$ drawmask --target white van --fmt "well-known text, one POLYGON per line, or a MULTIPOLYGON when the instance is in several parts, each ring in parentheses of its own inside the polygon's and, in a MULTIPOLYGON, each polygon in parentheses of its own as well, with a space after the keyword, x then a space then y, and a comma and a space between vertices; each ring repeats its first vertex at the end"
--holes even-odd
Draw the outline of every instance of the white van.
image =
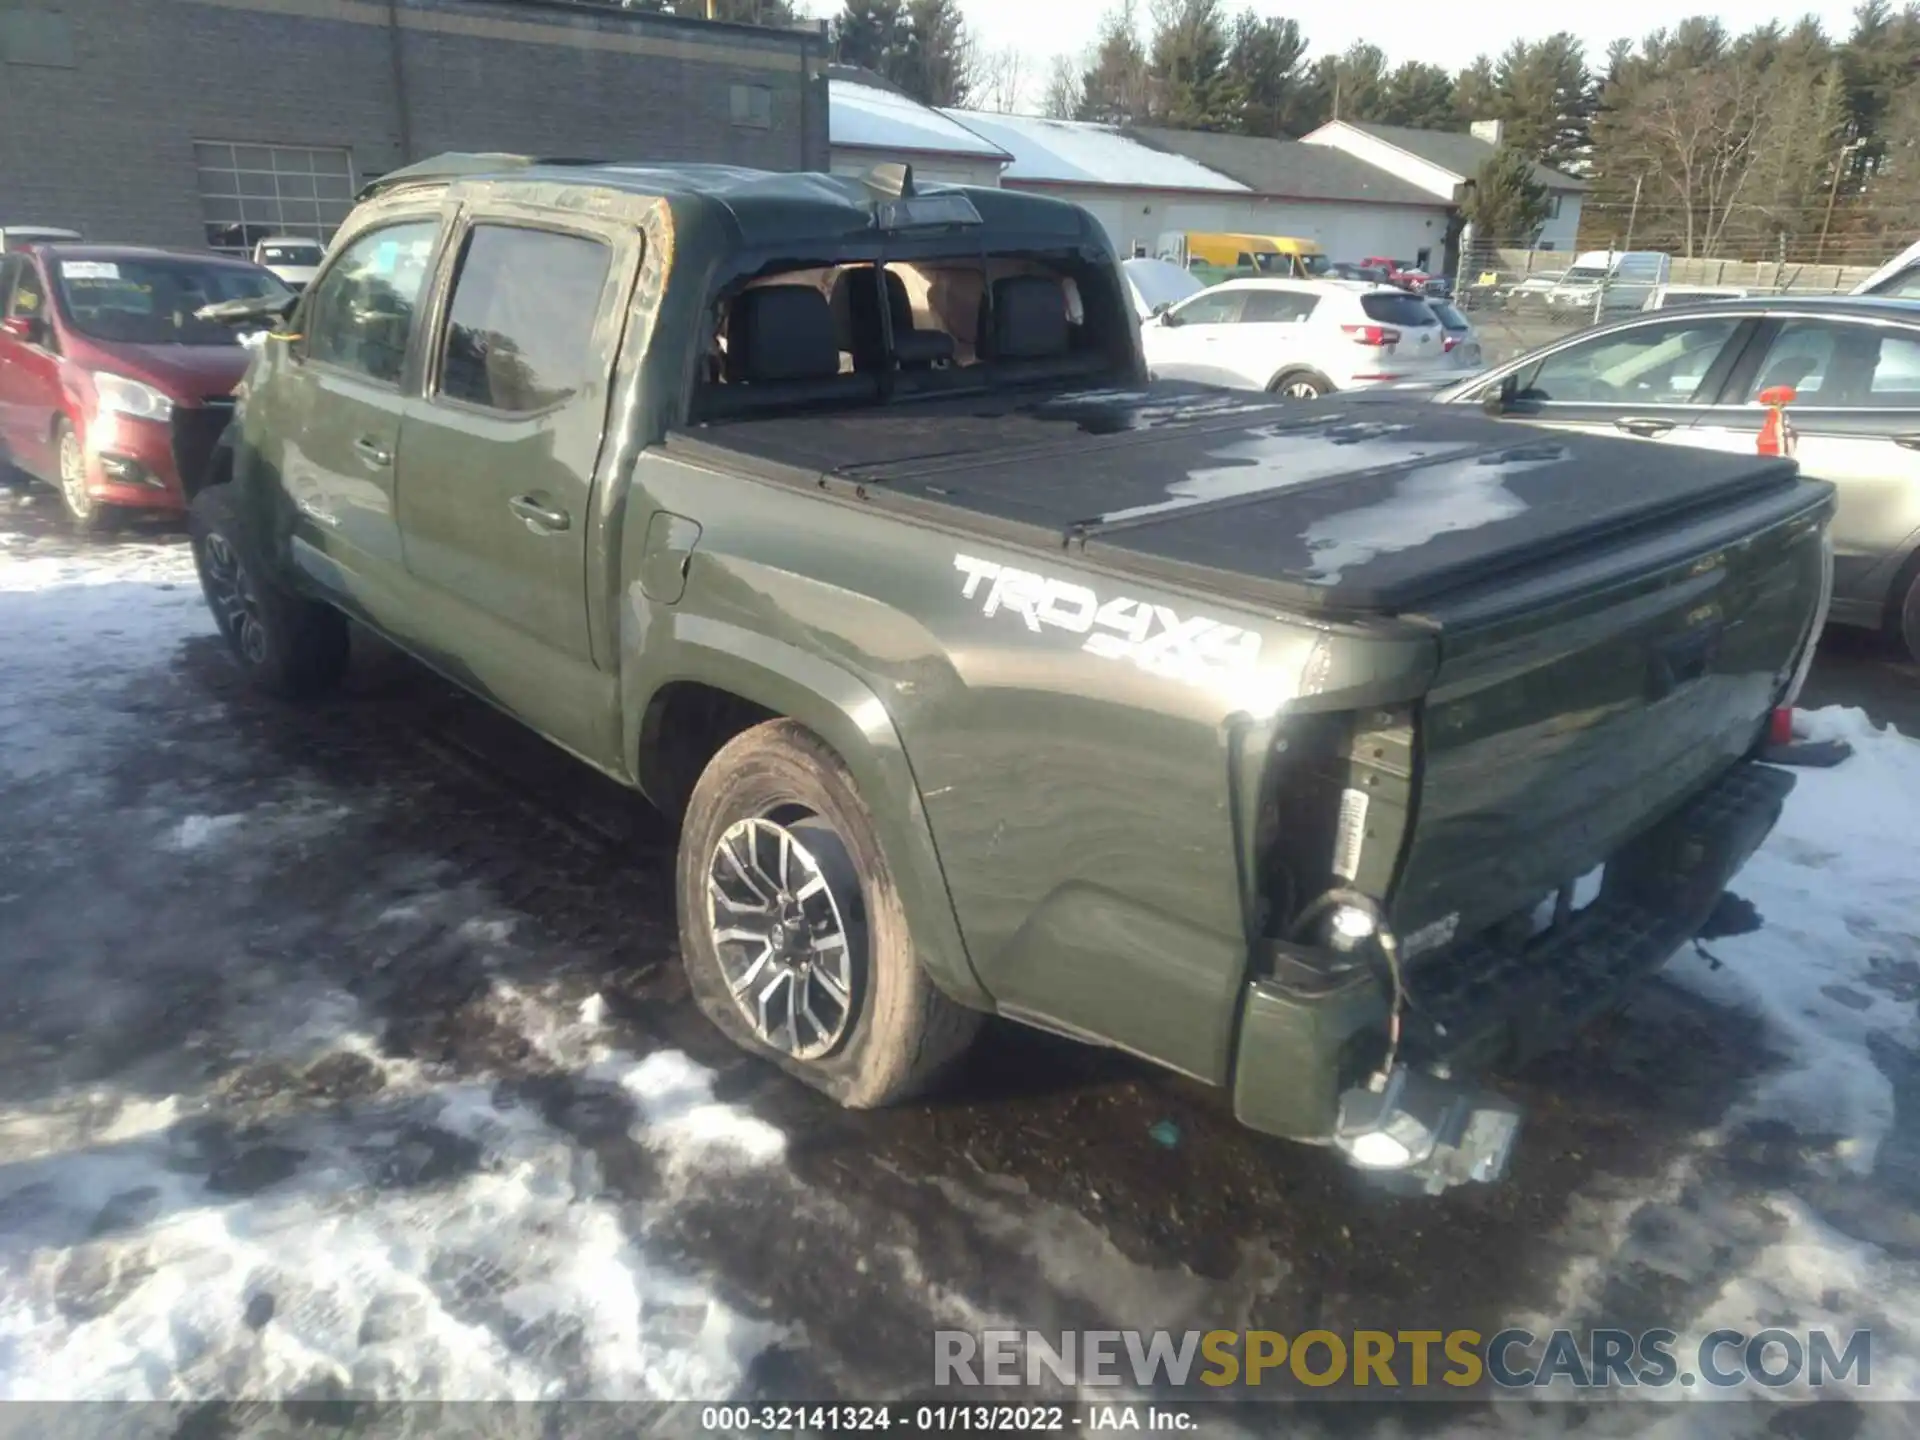
POLYGON ((1854 289, 1853 294, 1878 296, 1897 299, 1920 299, 1920 243, 1916 243, 1902 252, 1854 289))
POLYGON ((1656 289, 1670 282, 1671 257, 1664 252, 1594 251, 1580 253, 1562 278, 1546 296, 1550 309, 1594 309, 1597 299, 1605 311, 1641 309, 1656 289))

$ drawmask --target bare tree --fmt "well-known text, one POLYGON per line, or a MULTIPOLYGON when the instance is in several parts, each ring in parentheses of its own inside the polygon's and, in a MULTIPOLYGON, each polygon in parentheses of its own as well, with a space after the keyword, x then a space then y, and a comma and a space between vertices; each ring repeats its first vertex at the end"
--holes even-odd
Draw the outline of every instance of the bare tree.
POLYGON ((1746 66, 1722 65, 1691 70, 1660 79, 1638 101, 1628 127, 1638 149, 1648 157, 1648 177, 1672 196, 1686 257, 1713 253, 1728 225, 1745 202, 1745 191, 1770 143, 1774 122, 1771 112, 1772 89, 1765 76, 1746 66))
POLYGON ((983 52, 978 55, 971 91, 974 104, 979 108, 998 113, 1019 113, 1031 73, 1028 57, 1014 44, 983 52))
POLYGON ((1081 109, 1085 94, 1083 76, 1088 64, 1086 60, 1065 54, 1054 56, 1050 63, 1042 108, 1047 117, 1066 120, 1075 118, 1081 109))

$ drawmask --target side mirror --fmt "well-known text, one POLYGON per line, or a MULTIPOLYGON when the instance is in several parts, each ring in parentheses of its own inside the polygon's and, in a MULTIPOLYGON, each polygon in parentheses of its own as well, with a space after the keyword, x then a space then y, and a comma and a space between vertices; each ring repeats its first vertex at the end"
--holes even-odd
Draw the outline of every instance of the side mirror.
POLYGON ((1518 375, 1516 371, 1504 377, 1498 387, 1489 391, 1482 399, 1482 410, 1490 416, 1501 417, 1510 411, 1518 394, 1518 375))
POLYGON ((1181 323, 1168 306, 1163 306, 1155 310, 1157 324, 1167 327, 1174 327, 1181 323))
POLYGON ((0 331, 11 338, 27 344, 38 344, 42 342, 45 331, 44 321, 35 317, 17 316, 0 320, 0 331))

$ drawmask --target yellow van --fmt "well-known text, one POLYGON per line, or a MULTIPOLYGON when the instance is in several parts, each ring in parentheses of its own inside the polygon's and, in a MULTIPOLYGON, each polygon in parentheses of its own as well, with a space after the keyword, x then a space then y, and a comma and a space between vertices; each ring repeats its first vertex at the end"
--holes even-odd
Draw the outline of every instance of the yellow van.
POLYGON ((1161 237, 1159 258, 1171 260, 1190 270, 1242 274, 1265 274, 1288 278, 1312 278, 1327 275, 1331 261, 1314 241, 1292 237, 1230 233, 1176 232, 1161 237))

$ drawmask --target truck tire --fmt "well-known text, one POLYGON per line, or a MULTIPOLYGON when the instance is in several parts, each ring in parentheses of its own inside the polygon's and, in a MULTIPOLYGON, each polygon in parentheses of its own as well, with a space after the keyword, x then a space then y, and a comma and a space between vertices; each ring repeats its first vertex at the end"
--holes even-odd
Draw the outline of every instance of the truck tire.
POLYGON ((69 420, 61 418, 55 424, 55 444, 58 490, 71 525, 76 531, 86 534, 99 534, 113 527, 119 518, 117 508, 93 498, 86 491, 86 468, 85 453, 77 432, 69 420))
POLYGON ((1899 640, 1911 660, 1920 665, 1920 558, 1916 560, 1903 580, 1904 589, 1896 593, 1895 608, 1891 617, 1895 637, 1899 640))
POLYGON ((344 674, 349 655, 349 630, 346 618, 333 608, 293 593, 277 582, 246 542, 231 487, 223 484, 200 490, 190 505, 188 523, 194 558, 204 593, 220 632, 251 683, 264 693, 290 700, 312 698, 335 687, 344 674))
POLYGON ((867 809, 842 759, 807 728, 785 719, 766 722, 737 736, 717 753, 696 782, 683 823, 676 871, 681 949, 690 988, 704 1015, 742 1049, 766 1059, 849 1108, 873 1108, 906 1099, 926 1088, 973 1040, 981 1017, 942 995, 915 957, 903 903, 867 809))

